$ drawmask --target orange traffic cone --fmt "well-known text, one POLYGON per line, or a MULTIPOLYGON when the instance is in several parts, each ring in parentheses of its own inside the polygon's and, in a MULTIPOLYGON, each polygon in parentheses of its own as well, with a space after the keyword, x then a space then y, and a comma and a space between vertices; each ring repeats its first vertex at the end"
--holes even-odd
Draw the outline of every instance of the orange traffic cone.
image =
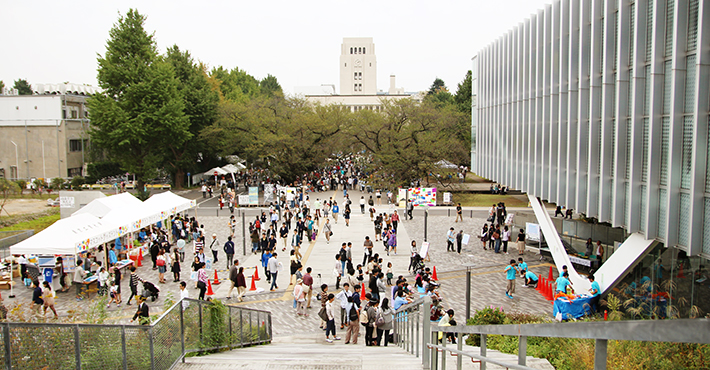
POLYGON ((362 287, 361 285, 361 294, 360 299, 364 301, 366 298, 365 287, 364 283, 361 283, 362 287))
POLYGON ((553 280, 553 268, 554 267, 550 266, 549 271, 548 280, 553 280))
POLYGON ((438 281, 437 273, 436 268, 436 266, 434 266, 433 269, 432 279, 436 281, 438 281))
POLYGON ((254 280, 260 280, 258 272, 258 266, 255 266, 255 272, 253 276, 252 276, 254 280))
POLYGON ((140 248, 139 251, 139 253, 136 265, 137 267, 141 267, 142 265, 142 261, 143 257, 142 252, 142 248, 140 248))
POLYGON ((538 282, 536 286, 535 290, 540 291, 542 279, 542 275, 540 274, 538 277, 538 282))
POLYGON ((221 283, 218 278, 218 274, 216 268, 215 270, 213 282, 213 284, 217 285, 221 284, 221 283))
POLYGON ((255 279, 254 275, 252 275, 251 286, 249 290, 252 291, 256 291, 257 289, 255 283, 255 279))
POLYGON ((215 294, 213 293, 215 292, 213 292, 211 283, 209 279, 207 279, 208 281, 208 287, 206 295, 210 296, 215 294))

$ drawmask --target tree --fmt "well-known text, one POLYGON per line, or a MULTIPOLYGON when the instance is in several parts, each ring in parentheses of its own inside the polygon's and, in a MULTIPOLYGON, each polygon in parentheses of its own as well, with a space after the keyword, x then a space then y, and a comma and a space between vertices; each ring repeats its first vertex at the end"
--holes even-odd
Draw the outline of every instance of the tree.
POLYGON ((457 109, 470 117, 472 109, 472 73, 470 69, 466 75, 463 81, 458 84, 456 93, 454 96, 454 100, 457 106, 457 109))
POLYGON ((5 87, 4 81, 0 80, 0 95, 4 94, 3 93, 3 91, 5 87))
POLYGON ((466 148, 464 143, 456 137, 450 136, 464 118, 462 114, 449 107, 442 109, 436 107, 433 102, 425 100, 422 104, 418 104, 408 99, 403 99, 396 101, 384 101, 382 114, 365 110, 358 112, 356 119, 346 130, 346 134, 352 137, 368 152, 372 155, 368 170, 375 175, 373 183, 376 187, 381 184, 389 186, 395 185, 408 186, 412 180, 423 178, 435 168, 435 163, 443 159, 458 161, 470 152, 470 147, 466 148))
POLYGON ((276 77, 269 74, 265 78, 260 81, 260 85, 261 93, 265 95, 270 97, 277 96, 283 96, 283 91, 276 77))
POLYGON ((443 80, 437 77, 432 84, 430 88, 427 93, 427 95, 430 95, 435 94, 441 91, 448 91, 443 80))
POLYGON ((14 88, 18 90, 19 95, 32 95, 33 93, 31 86, 25 79, 19 79, 14 82, 14 88))
POLYGON ((15 194, 21 191, 17 183, 10 180, 4 178, 0 178, 0 195, 2 196, 2 200, 0 202, 0 216, 3 210, 5 210, 5 212, 9 217, 9 214, 4 208, 10 195, 15 194))
POLYGON ((88 100, 92 115, 92 129, 91 133, 92 147, 101 150, 109 160, 118 162, 123 170, 135 174, 140 198, 146 198, 147 194, 143 193, 144 184, 155 176, 162 165, 170 146, 180 146, 192 138, 189 128, 190 123, 184 112, 183 96, 179 90, 179 82, 176 78, 173 66, 157 55, 157 48, 152 35, 148 35, 144 28, 145 17, 132 9, 124 16, 119 16, 119 20, 110 31, 105 55, 98 58, 98 85, 105 90, 88 100))
POLYGON ((178 88, 184 100, 184 112, 189 121, 189 129, 190 135, 194 140, 185 141, 180 144, 169 142, 167 155, 165 161, 169 170, 173 173, 174 185, 180 189, 185 182, 185 172, 195 170, 199 155, 205 156, 214 151, 213 147, 199 137, 201 131, 216 120, 219 100, 219 93, 209 82, 203 65, 196 64, 188 51, 181 51, 176 44, 168 49, 166 59, 173 67, 179 83, 178 88))
POLYGON ((232 101, 245 102, 252 98, 256 97, 260 95, 260 83, 256 78, 250 75, 245 71, 235 68, 229 71, 220 66, 211 70, 210 75, 218 81, 219 88, 224 98, 232 101))

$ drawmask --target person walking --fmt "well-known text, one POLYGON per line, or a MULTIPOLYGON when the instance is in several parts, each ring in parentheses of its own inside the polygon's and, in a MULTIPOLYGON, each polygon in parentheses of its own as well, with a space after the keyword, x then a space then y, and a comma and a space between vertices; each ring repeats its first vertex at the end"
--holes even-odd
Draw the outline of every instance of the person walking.
MULTIPOLYGON (((519 255, 523 255, 525 250, 525 230, 521 228, 519 231, 516 242, 519 255)), ((588 242, 587 250, 591 253, 591 249, 589 245, 590 240, 591 242, 591 237, 588 242)))
MULTIPOLYGON (((359 304, 359 297, 357 294, 357 288, 356 292, 347 298, 348 299, 346 308, 347 314, 347 327, 345 339, 345 344, 349 344, 351 339, 353 344, 357 344, 357 340, 359 335, 359 313, 360 309, 359 304), (355 299, 356 295, 357 297, 357 304, 355 299)), ((355 286, 358 288, 360 286, 355 286)))
POLYGON ((172 263, 171 272, 173 273, 174 277, 173 283, 174 282, 179 282, 180 280, 180 276, 181 268, 180 263, 182 256, 180 252, 176 249, 174 252, 174 257, 172 263))
POLYGON ((456 207, 456 218, 455 222, 458 222, 459 220, 462 222, 463 222, 462 215, 462 210, 461 203, 458 203, 456 207))
POLYGON ((373 298, 369 302, 367 309, 367 323, 362 323, 366 326, 366 331, 365 338, 366 346, 372 346, 376 345, 376 341, 373 336, 373 332, 375 332, 375 325, 377 314, 377 309, 379 304, 379 300, 373 298))
POLYGON ((369 259, 373 256, 373 244, 368 235, 365 237, 364 246, 364 255, 362 265, 365 265, 369 259))
POLYGON ((503 253, 508 254, 508 244, 510 237, 510 232, 508 226, 506 226, 508 225, 504 226, 503 232, 501 236, 501 240, 503 249, 503 253))
POLYGON ((329 244, 331 235, 332 235, 332 225, 330 224, 330 220, 331 219, 327 218, 325 223, 323 227, 323 231, 326 239, 326 243, 329 244))
POLYGON ((456 240, 457 252, 460 256, 461 253, 463 237, 463 230, 460 230, 459 233, 456 234, 456 240))
POLYGON ((200 300, 204 300, 205 293, 207 288, 208 280, 207 274, 205 269, 205 265, 204 263, 200 263, 199 268, 197 272, 197 286, 200 291, 198 299, 200 300))
POLYGON ((42 317, 40 311, 43 306, 45 302, 42 297, 44 292, 40 286, 39 280, 35 279, 32 283, 34 287, 32 297, 32 302, 31 309, 35 317, 42 317))
POLYGON ((270 291, 274 291, 278 289, 277 280, 277 276, 280 269, 280 264, 277 259, 278 253, 274 252, 268 261, 268 267, 271 277, 271 282, 270 291))
POLYGON ((138 296, 137 291, 139 282, 142 283, 145 281, 137 275, 135 271, 136 271, 136 267, 135 266, 131 266, 129 272, 130 270, 130 275, 129 286, 131 290, 131 293, 128 300, 126 304, 131 306, 131 300, 132 300, 134 296, 138 296))
POLYGON ((227 266, 231 266, 233 261, 233 257, 235 252, 235 246, 233 241, 232 240, 232 236, 229 236, 227 241, 224 246, 223 249, 226 255, 227 261, 227 266))
POLYGON ((361 196, 360 202, 361 214, 365 214, 365 206, 366 202, 364 196, 361 196))
POLYGON ((246 280, 244 274, 244 268, 239 266, 239 270, 237 276, 237 281, 236 285, 237 285, 238 298, 240 302, 243 302, 243 297, 246 291, 246 280))
POLYGON ((217 234, 213 232, 212 239, 212 240, 209 247, 212 252, 214 260, 213 263, 217 263, 218 261, 218 252, 219 242, 217 238, 217 234))
POLYGON ((509 265, 505 269, 507 283, 506 292, 506 296, 511 299, 514 299, 513 295, 515 292, 515 281, 517 270, 516 261, 512 258, 509 265))
POLYGON ((396 209, 394 212, 391 217, 392 227, 396 232, 398 229, 398 223, 400 219, 400 217, 396 209))
POLYGON ((381 307, 378 311, 378 321, 382 322, 381 326, 377 326, 376 333, 377 331, 376 344, 378 346, 380 346, 383 339, 384 339, 384 346, 388 346, 389 338, 389 333, 393 328, 393 312, 389 305, 389 299, 385 297, 382 301, 381 307))
POLYGON ((333 202, 332 210, 331 211, 334 219, 334 223, 337 224, 339 211, 339 207, 337 204, 337 202, 333 202))
POLYGON ((283 248, 282 251, 285 251, 287 247, 288 231, 289 231, 287 226, 285 222, 283 222, 279 231, 279 235, 281 239, 283 244, 283 248))
POLYGON ((311 266, 306 268, 306 273, 303 277, 303 285, 308 288, 306 293, 307 303, 306 308, 311 308, 311 303, 313 287, 313 279, 311 275, 312 270, 311 266))
POLYGON ((352 293, 350 290, 350 284, 346 282, 343 285, 343 289, 334 296, 337 298, 341 308, 340 313, 340 320, 341 322, 340 329, 344 329, 344 328, 348 322, 348 299, 351 297, 352 293))
POLYGON ((228 293, 226 299, 231 299, 232 297, 232 293, 233 289, 237 286, 237 276, 239 272, 239 263, 237 259, 230 268, 229 271, 230 289, 229 287, 228 293))
POLYGON ((296 302, 296 312, 298 316, 307 315, 305 311, 305 293, 303 287, 303 283, 302 279, 297 279, 296 284, 293 291, 293 295, 296 302))
POLYGON ((57 312, 55 308, 55 300, 56 294, 47 281, 44 281, 43 284, 42 294, 42 298, 44 301, 44 314, 46 317, 47 308, 51 309, 54 314, 54 319, 58 318, 57 312))

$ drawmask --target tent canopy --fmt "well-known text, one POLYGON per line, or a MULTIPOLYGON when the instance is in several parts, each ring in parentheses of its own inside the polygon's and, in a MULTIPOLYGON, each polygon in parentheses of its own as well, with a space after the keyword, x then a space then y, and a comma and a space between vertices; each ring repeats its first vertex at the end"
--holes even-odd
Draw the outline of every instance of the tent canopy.
POLYGON ((72 214, 72 216, 85 213, 91 214, 102 219, 107 214, 113 210, 123 208, 131 208, 140 207, 142 203, 141 201, 131 194, 126 192, 111 196, 95 199, 83 207, 72 214))
POLYGON ((204 176, 214 176, 214 175, 216 171, 217 175, 225 175, 229 173, 223 169, 219 167, 216 167, 209 170, 204 173, 204 176))
POLYGON ((59 220, 41 232, 21 242, 10 247, 11 254, 75 254, 99 245, 116 237, 115 226, 106 223, 97 217, 87 213, 85 213, 59 220))
POLYGON ((240 166, 242 167, 244 166, 240 164, 236 165, 232 164, 227 164, 227 165, 222 167, 223 170, 229 173, 236 173, 240 171, 240 166))
POLYGON ((444 159, 440 161, 435 163, 436 166, 440 168, 454 169, 458 168, 458 166, 447 160, 444 159))

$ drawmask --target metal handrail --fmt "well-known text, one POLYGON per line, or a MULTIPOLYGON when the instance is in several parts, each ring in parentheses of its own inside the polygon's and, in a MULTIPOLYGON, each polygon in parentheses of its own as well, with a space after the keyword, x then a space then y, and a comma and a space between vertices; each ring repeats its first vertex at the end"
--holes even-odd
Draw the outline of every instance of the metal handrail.
POLYGON ((450 352, 452 356, 457 356, 456 363, 457 369, 461 369, 463 355, 481 361, 481 369, 485 369, 487 362, 513 369, 531 369, 526 367, 527 337, 543 337, 589 339, 595 339, 595 370, 606 369, 608 340, 619 340, 710 344, 710 319, 644 320, 530 324, 500 325, 475 325, 439 326, 429 320, 429 310, 431 306, 431 298, 425 296, 401 307, 395 313, 394 333, 397 339, 396 344, 413 354, 419 355, 419 322, 421 318, 422 364, 425 369, 446 369, 446 351, 450 352), (518 336, 518 360, 516 364, 486 357, 486 344, 488 335, 518 336), (476 334, 481 335, 480 355, 462 351, 463 335, 476 334), (454 333, 459 340, 457 348, 438 345, 438 333, 454 333), (426 317, 420 318, 422 311, 426 317), (440 362, 438 351, 442 353, 440 362))

